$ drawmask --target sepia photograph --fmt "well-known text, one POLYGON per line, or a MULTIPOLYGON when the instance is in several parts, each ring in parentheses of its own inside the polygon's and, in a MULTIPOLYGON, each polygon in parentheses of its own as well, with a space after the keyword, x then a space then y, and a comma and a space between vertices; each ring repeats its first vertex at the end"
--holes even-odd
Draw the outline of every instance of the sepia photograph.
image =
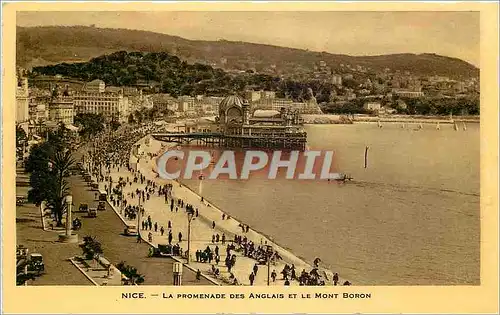
MULTIPOLYGON (((162 286, 147 298, 179 300, 255 299, 282 300, 292 299, 285 287, 318 287, 311 299, 373 300, 372 288, 388 286, 478 288, 484 285, 482 241, 483 198, 482 154, 485 106, 497 116, 499 103, 483 103, 482 14, 477 10, 402 11, 386 10, 233 10, 177 11, 100 9, 87 5, 85 10, 17 10, 15 14, 15 54, 9 75, 15 84, 15 103, 11 105, 15 127, 15 146, 15 225, 12 221, 16 255, 15 270, 3 271, 3 277, 15 277, 16 287, 122 287, 115 300, 142 299, 145 287, 162 286), (225 287, 235 294, 220 296, 209 287, 225 287), (191 286, 200 288, 190 291, 169 291, 191 286), (273 286, 275 291, 251 290, 273 286)), ((496 206, 497 196, 490 193, 489 206, 496 206)), ((14 166, 3 163, 1 172, 14 166)), ((496 208, 491 221, 498 221, 496 208)), ((488 134, 496 144, 497 134, 488 134)))

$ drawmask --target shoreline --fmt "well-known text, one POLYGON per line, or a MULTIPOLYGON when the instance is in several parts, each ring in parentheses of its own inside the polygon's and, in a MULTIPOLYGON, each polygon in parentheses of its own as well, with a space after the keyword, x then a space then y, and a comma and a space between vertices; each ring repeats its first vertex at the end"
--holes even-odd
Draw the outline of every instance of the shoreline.
MULTIPOLYGON (((245 235, 257 245, 262 245, 267 244, 273 246, 274 250, 278 252, 283 258, 282 264, 294 264, 297 270, 314 268, 308 260, 293 253, 291 249, 276 243, 271 236, 255 229, 251 227, 249 233, 244 234, 239 231, 231 231, 239 228, 228 229, 218 225, 218 229, 223 230, 231 235, 245 235)), ((167 183, 174 183, 174 189, 182 189, 181 194, 189 194, 201 201, 201 196, 192 188, 181 182, 174 180, 163 179, 156 176, 156 159, 157 155, 148 161, 149 168, 145 169, 138 164, 138 170, 148 178, 149 177, 156 181, 161 180, 160 184, 167 183), (150 174, 145 175, 146 171, 150 174)), ((204 203, 211 212, 208 216, 200 214, 204 221, 219 220, 222 214, 228 215, 228 213, 217 206, 212 202, 204 198, 204 203)), ((135 146, 140 145, 144 145, 146 140, 155 141, 160 145, 163 152, 179 144, 176 143, 170 143, 153 140, 149 134, 135 143, 135 146)), ((328 275, 326 286, 332 286, 332 278, 334 273, 332 270, 319 266, 318 271, 323 275, 328 275)), ((243 221, 230 215, 231 219, 235 221, 230 223, 242 224, 247 225, 243 221)), ((339 276, 339 286, 346 280, 340 274, 339 276)), ((131 154, 131 158, 137 160, 138 158, 135 154, 131 154)), ((151 153, 155 150, 149 150, 151 153)), ((204 213, 207 214, 206 209, 204 213)), ((148 150, 144 150, 146 153, 148 150)), ((134 160, 132 163, 136 163, 134 160)))
POLYGON ((466 123, 480 123, 480 116, 456 116, 451 118, 448 116, 429 116, 413 115, 415 116, 405 115, 382 116, 354 115, 353 119, 345 120, 348 118, 340 118, 345 117, 349 115, 335 114, 324 114, 322 115, 303 115, 304 125, 333 125, 337 124, 344 125, 349 125, 359 123, 375 123, 379 122, 390 123, 409 123, 436 124, 438 123, 443 124, 466 123))

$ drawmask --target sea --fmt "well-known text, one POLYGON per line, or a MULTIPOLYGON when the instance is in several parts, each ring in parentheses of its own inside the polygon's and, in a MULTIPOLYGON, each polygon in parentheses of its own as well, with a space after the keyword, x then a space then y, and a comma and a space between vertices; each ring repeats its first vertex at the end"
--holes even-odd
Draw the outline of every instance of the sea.
MULTIPOLYGON (((338 182, 278 179, 234 180, 203 181, 203 196, 223 210, 307 261, 319 257, 323 265, 356 285, 480 285, 480 124, 460 125, 456 131, 451 124, 441 124, 439 131, 435 125, 424 124, 421 129, 415 124, 384 123, 381 128, 375 123, 357 123, 350 125, 305 125, 308 136, 308 147, 313 150, 333 150, 336 170, 351 176, 354 180, 342 184, 338 182), (365 168, 365 151, 367 146, 367 152, 365 168)), ((196 191, 199 187, 199 180, 182 181, 196 191)))

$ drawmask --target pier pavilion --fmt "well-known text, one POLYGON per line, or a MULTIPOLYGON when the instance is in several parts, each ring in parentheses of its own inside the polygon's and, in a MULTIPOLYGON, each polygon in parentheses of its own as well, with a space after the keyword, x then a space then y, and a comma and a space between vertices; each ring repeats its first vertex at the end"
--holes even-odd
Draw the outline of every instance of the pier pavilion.
POLYGON ((230 95, 222 100, 219 106, 219 110, 212 130, 216 130, 216 132, 178 133, 154 134, 153 136, 156 140, 181 143, 189 143, 194 142, 200 144, 214 145, 232 148, 257 148, 280 149, 302 150, 306 149, 307 135, 302 126, 302 121, 298 111, 290 109, 282 108, 280 112, 274 111, 268 111, 267 115, 255 115, 256 110, 252 110, 248 102, 236 95, 230 95))

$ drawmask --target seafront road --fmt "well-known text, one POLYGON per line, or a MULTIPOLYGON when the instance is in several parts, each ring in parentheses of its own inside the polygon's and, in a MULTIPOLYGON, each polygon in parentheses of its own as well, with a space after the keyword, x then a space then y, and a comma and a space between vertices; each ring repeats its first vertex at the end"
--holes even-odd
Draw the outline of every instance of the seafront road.
MULTIPOLYGON (((88 235, 95 236, 102 246, 106 259, 116 266, 121 260, 138 269, 139 273, 145 276, 144 285, 173 285, 173 266, 174 260, 170 258, 148 258, 149 245, 145 243, 137 243, 135 237, 122 236, 124 224, 112 209, 106 204, 106 210, 98 212, 97 218, 88 218, 82 213, 74 213, 72 217, 79 217, 82 221, 82 229, 76 232, 81 240, 88 235)), ((16 207, 17 244, 26 246, 31 253, 41 253, 44 259, 46 272, 34 281, 30 281, 29 285, 94 285, 67 259, 73 256, 81 255, 81 250, 77 244, 66 244, 58 242, 58 231, 43 231, 41 222, 39 208, 31 204, 26 204, 16 207)), ((86 203, 91 206, 95 206, 94 194, 80 176, 71 176, 69 180, 73 197, 74 210, 77 210, 80 203, 86 203)), ((183 276, 183 285, 211 285, 212 283, 202 277, 199 281, 195 279, 195 273, 185 268, 183 276)))
MULTIPOLYGON (((138 269, 139 273, 145 276, 145 280, 144 285, 173 285, 173 266, 174 260, 170 258, 156 258, 148 257, 149 245, 145 243, 137 243, 135 237, 125 236, 123 234, 125 226, 121 220, 111 208, 107 203, 105 211, 98 211, 97 218, 87 218, 85 214, 76 214, 82 221, 82 229, 77 233, 82 237, 88 235, 95 236, 102 245, 105 258, 115 265, 122 261, 138 269)), ((70 182, 74 203, 76 208, 81 203, 86 203, 90 206, 96 206, 95 194, 86 183, 81 176, 74 176, 70 178, 70 182)), ((183 275, 183 285, 211 285, 210 282, 203 278, 198 282, 195 278, 195 274, 185 268, 183 275)))
MULTIPOLYGON (((190 267, 201 270, 204 275, 211 275, 212 264, 220 270, 221 275, 214 280, 221 282, 230 278, 224 263, 226 256, 226 246, 220 242, 212 243, 211 239, 213 234, 225 234, 226 240, 233 241, 235 234, 242 235, 253 241, 256 246, 270 244, 285 259, 271 266, 271 271, 275 270, 278 276, 276 281, 270 285, 285 285, 280 274, 285 264, 294 264, 298 275, 304 269, 309 272, 312 266, 287 250, 280 247, 267 238, 251 229, 248 233, 242 233, 239 222, 232 218, 228 220, 222 220, 222 212, 213 205, 209 206, 207 202, 202 203, 199 196, 187 188, 174 181, 169 181, 156 178, 153 171, 155 167, 154 160, 148 157, 149 153, 155 155, 162 150, 162 143, 151 139, 145 144, 147 137, 138 142, 143 153, 138 164, 138 170, 149 180, 153 180, 158 184, 163 185, 170 182, 173 186, 173 195, 176 201, 179 198, 199 209, 199 217, 191 222, 191 260, 190 267), (196 250, 203 250, 208 246, 213 250, 218 245, 221 258, 220 264, 196 262, 195 255, 196 250), (215 220, 215 230, 210 226, 215 220)), ((158 222, 158 231, 146 230, 141 233, 143 238, 147 239, 150 232, 152 233, 152 244, 168 244, 168 221, 172 223, 173 244, 178 243, 178 232, 182 233, 183 239, 179 244, 184 251, 187 249, 188 221, 185 209, 179 207, 178 211, 171 211, 170 206, 171 200, 165 203, 164 198, 154 194, 142 204, 146 212, 141 220, 151 216, 153 224, 158 222), (166 232, 162 237, 160 227, 164 228, 166 232)), ((237 259, 232 272, 240 284, 249 285, 249 276, 256 262, 254 259, 236 253, 237 259)), ((146 183, 137 182, 123 187, 123 193, 129 205, 138 205, 138 197, 132 198, 130 194, 137 189, 142 190, 146 189, 146 183)), ((103 168, 103 173, 111 175, 114 188, 120 177, 132 180, 136 174, 130 172, 122 166, 119 170, 111 166, 109 173, 103 168)), ((267 266, 259 265, 254 285, 267 285, 267 266)), ((133 220, 124 219, 128 224, 137 225, 137 219, 133 220)), ((137 158, 132 153, 131 158, 132 165, 136 164, 137 158)), ((100 182, 101 190, 110 183, 100 182)), ((290 285, 298 285, 298 281, 291 281, 290 285)), ((329 277, 331 282, 331 273, 329 277)))

